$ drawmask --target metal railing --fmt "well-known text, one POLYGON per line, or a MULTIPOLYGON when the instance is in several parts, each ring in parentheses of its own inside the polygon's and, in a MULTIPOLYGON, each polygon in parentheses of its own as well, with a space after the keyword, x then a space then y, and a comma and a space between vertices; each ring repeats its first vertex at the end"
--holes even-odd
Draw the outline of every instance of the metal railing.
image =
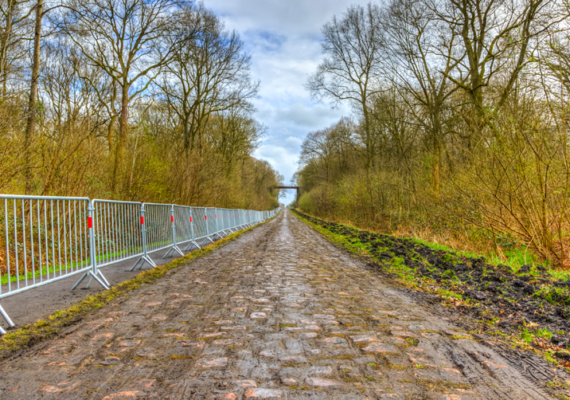
MULTIPOLYGON (((59 197, 0 195, 0 299, 78 274, 84 273, 71 289, 76 288, 85 278, 89 277, 88 288, 94 280, 107 289, 110 285, 99 269, 118 262, 137 259, 131 270, 140 269, 146 263, 153 267, 157 267, 150 254, 165 249, 164 257, 180 255, 194 247, 198 249, 205 244, 275 216, 281 208, 270 211, 193 207, 176 205, 102 200, 92 200, 82 197, 59 197)), ((10 327, 16 326, 0 304, 0 313, 10 327)), ((0 335, 6 331, 0 325, 0 335)))

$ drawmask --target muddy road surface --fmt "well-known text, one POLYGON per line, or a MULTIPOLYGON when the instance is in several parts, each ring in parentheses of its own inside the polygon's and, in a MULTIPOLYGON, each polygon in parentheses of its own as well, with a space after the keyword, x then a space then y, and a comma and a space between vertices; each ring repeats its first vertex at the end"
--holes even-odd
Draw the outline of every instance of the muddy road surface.
POLYGON ((550 392, 519 371, 515 362, 503 358, 490 343, 473 338, 378 276, 361 262, 342 252, 293 216, 289 211, 284 211, 278 217, 208 255, 197 259, 91 313, 89 317, 66 328, 54 339, 37 344, 0 362, 0 399, 9 399, 262 399, 277 398, 286 399, 551 399, 550 392))

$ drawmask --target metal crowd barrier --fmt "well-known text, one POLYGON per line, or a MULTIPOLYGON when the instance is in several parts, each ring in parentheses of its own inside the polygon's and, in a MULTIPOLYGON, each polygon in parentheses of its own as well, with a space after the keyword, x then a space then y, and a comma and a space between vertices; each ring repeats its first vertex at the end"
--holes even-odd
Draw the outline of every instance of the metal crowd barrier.
POLYGON ((139 202, 130 202, 99 200, 92 200, 93 212, 94 236, 97 257, 94 261, 99 268, 120 261, 131 259, 136 257, 141 253, 143 246, 143 233, 140 227, 139 220, 142 204, 139 202))
POLYGON ((195 235, 195 239, 209 238, 208 226, 207 219, 206 208, 199 208, 193 207, 193 223, 195 235))
MULTIPOLYGON (((192 247, 201 248, 199 241, 209 241, 213 243, 216 236, 220 238, 275 216, 281 209, 261 212, 252 210, 193 207, 175 205, 88 199, 83 197, 61 197, 0 195, 0 299, 82 273, 81 278, 72 286, 74 290, 85 278, 90 277, 87 288, 94 280, 106 289, 111 286, 99 269, 121 261, 137 259, 131 270, 141 267, 146 263, 153 267, 157 267, 149 254, 161 250, 167 250, 163 258, 177 254, 182 255, 192 247)), ((10 327, 16 326, 0 304, 0 313, 10 327)), ((0 335, 6 331, 0 325, 0 335)))
MULTIPOLYGON (((3 245, 0 251, 0 299, 77 274, 88 269, 92 256, 87 225, 90 205, 88 198, 69 198, 22 196, 0 196, 3 202, 0 212, 3 229, 0 238, 3 245)), ((0 305, 0 313, 11 328, 15 325, 0 305)), ((1 327, 0 333, 5 333, 1 327)))

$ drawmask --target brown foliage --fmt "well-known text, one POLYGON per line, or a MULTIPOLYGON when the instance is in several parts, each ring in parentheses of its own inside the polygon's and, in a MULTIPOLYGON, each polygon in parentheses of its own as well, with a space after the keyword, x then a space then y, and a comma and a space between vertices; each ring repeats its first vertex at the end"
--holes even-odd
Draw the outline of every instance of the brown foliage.
POLYGON ((253 108, 248 101, 256 94, 257 84, 250 79, 250 60, 237 33, 226 31, 221 20, 204 6, 185 1, 163 0, 118 2, 113 0, 94 1, 70 0, 53 9, 46 3, 43 14, 34 13, 31 2, 10 2, 6 7, 17 6, 18 20, 0 19, 4 32, 2 46, 7 52, 5 63, 0 62, 0 72, 6 85, 0 108, 0 191, 4 193, 87 197, 237 208, 272 209, 277 205, 277 194, 268 188, 278 185, 282 178, 265 162, 253 159, 252 155, 265 129, 251 118, 253 108), (59 35, 41 36, 41 53, 38 80, 32 79, 38 90, 37 101, 29 105, 28 84, 17 79, 22 73, 30 75, 37 66, 37 53, 28 58, 20 54, 33 23, 23 23, 35 16, 36 22, 43 17, 42 34, 57 31, 59 35), (104 13, 116 15, 112 20, 99 17, 104 13))
MULTIPOLYGON (((385 67, 382 76, 367 84, 380 89, 370 100, 357 105, 367 111, 357 113, 354 124, 343 121, 328 129, 310 134, 303 146, 302 166, 296 177, 304 192, 299 205, 306 211, 317 215, 393 231, 426 232, 459 240, 492 244, 500 255, 504 249, 527 248, 561 268, 570 266, 569 240, 570 172, 568 158, 570 93, 565 78, 569 76, 567 23, 570 10, 566 4, 553 1, 532 1, 470 0, 464 3, 451 0, 394 0, 379 8, 384 33, 377 35, 388 39, 379 46, 377 58, 381 56, 385 67), (369 161, 368 149, 373 149, 374 162, 369 161), (372 140, 364 135, 364 131, 373 132, 372 140)), ((338 40, 337 47, 348 45, 338 40)), ((325 57, 331 52, 324 47, 325 57)), ((370 28, 362 23, 362 31, 370 28)), ((351 8, 344 18, 350 18, 351 8)))

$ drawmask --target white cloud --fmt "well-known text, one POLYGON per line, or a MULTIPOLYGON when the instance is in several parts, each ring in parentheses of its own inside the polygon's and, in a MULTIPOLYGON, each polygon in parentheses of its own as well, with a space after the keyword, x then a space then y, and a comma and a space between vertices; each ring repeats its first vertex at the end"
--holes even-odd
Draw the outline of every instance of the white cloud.
MULTIPOLYGON (((285 177, 284 184, 289 184, 290 179, 297 169, 298 156, 299 157, 298 151, 292 151, 283 146, 269 145, 261 145, 254 153, 255 157, 262 160, 268 161, 272 167, 285 177)), ((287 191, 287 196, 285 200, 288 203, 294 199, 295 193, 292 191, 287 191)), ((287 140, 292 139, 297 139, 295 138, 287 138, 287 140)), ((299 140, 299 147, 301 141, 299 140)))
POLYGON ((310 108, 303 104, 297 103, 288 108, 280 109, 275 113, 275 121, 278 122, 291 123, 299 126, 316 129, 328 125, 333 121, 340 119, 339 110, 334 110, 327 106, 320 104, 318 104, 310 108))
POLYGON ((302 143, 302 140, 296 137, 287 137, 289 138, 285 139, 285 142, 287 145, 300 147, 302 143))
POLYGON ((291 0, 287 1, 279 0, 206 0, 205 4, 222 15, 230 27, 235 27, 243 31, 262 27, 272 31, 281 32, 287 34, 293 32, 304 34, 314 34, 320 32, 321 26, 335 14, 339 15, 344 12, 348 5, 358 3, 365 4, 369 1, 323 0, 291 0))
MULTIPOLYGON (((348 106, 335 110, 326 105, 314 103, 304 86, 310 74, 314 73, 321 59, 321 50, 320 43, 322 26, 332 19, 333 15, 341 15, 352 4, 367 4, 368 0, 205 0, 206 7, 213 9, 225 21, 227 29, 234 29, 239 32, 248 52, 252 55, 252 76, 261 82, 259 96, 254 102, 257 109, 255 117, 268 128, 268 133, 255 153, 256 157, 266 160, 285 177, 285 183, 289 183, 292 175, 296 171, 301 142, 308 132, 324 128, 339 120, 342 116, 348 114, 350 110, 348 106)), ((289 193, 286 202, 294 200, 294 193, 289 193)))

